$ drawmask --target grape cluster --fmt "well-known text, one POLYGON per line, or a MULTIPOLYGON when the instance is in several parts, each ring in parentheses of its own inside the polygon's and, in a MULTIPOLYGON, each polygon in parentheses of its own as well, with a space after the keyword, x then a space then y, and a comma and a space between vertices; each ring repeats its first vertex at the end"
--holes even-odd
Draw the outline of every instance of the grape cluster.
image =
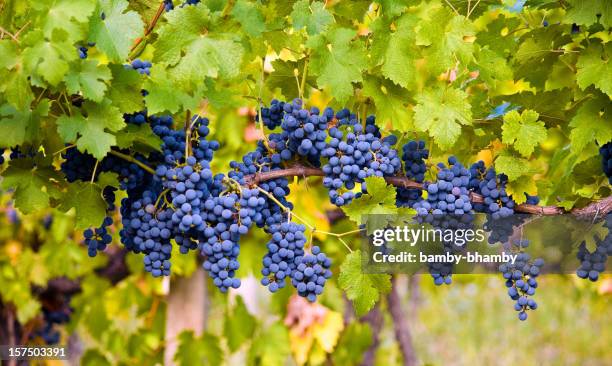
POLYGON ((612 184, 612 142, 609 142, 601 147, 600 146, 599 152, 602 158, 602 168, 605 174, 609 179, 609 183, 612 184))
POLYGON ((31 334, 29 338, 35 338, 40 337, 48 345, 59 344, 61 335, 59 331, 55 328, 56 323, 58 325, 64 324, 69 322, 72 309, 65 307, 55 310, 51 310, 43 307, 43 319, 44 323, 41 329, 38 329, 31 334))
MULTIPOLYGON (((424 181, 425 173, 427 169, 425 162, 425 160, 429 158, 429 150, 425 149, 425 142, 421 140, 419 141, 410 141, 403 146, 403 151, 402 158, 405 168, 406 176, 416 182, 422 183, 424 181)), ((397 189, 396 202, 398 207, 411 207, 422 198, 422 191, 419 189, 398 187, 397 189)))
MULTIPOLYGON (((328 163, 323 166, 324 177, 323 184, 329 191, 330 202, 338 206, 348 204, 352 199, 361 195, 352 191, 357 183, 361 183, 362 193, 367 190, 364 179, 371 176, 376 176, 380 177, 393 175, 401 169, 401 162, 396 151, 389 143, 382 140, 373 133, 365 131, 360 124, 351 124, 345 134, 337 127, 333 127, 329 130, 330 140, 327 146, 322 152, 322 156, 328 158, 328 163), (347 190, 341 194, 341 189, 347 190)), ((337 115, 336 119, 341 120, 337 115)), ((344 117, 343 113, 340 117, 344 117)))
POLYGON ((494 219, 505 218, 513 215, 515 204, 511 197, 507 194, 506 189, 508 178, 503 174, 497 175, 494 168, 490 168, 485 171, 484 163, 480 161, 472 166, 470 170, 473 178, 470 181, 470 187, 480 194, 484 197, 484 203, 474 203, 474 209, 479 212, 490 213, 494 219))
POLYGON ((257 216, 261 214, 261 209, 265 204, 265 200, 259 196, 259 190, 244 188, 239 193, 230 193, 223 196, 210 196, 203 205, 207 211, 206 221, 209 225, 203 232, 203 237, 201 241, 201 250, 206 259, 203 266, 212 278, 214 283, 222 292, 226 292, 229 288, 239 288, 240 280, 235 278, 235 271, 239 268, 238 257, 240 250, 239 242, 240 236, 246 234, 254 221, 258 220, 257 216))
POLYGON ((311 302, 315 302, 318 295, 322 294, 326 280, 331 277, 331 260, 322 252, 318 246, 312 246, 310 254, 306 254, 302 257, 297 257, 295 261, 296 267, 291 276, 292 285, 297 289, 299 295, 305 298, 311 302))
POLYGON ((285 112, 284 107, 285 102, 274 99, 270 102, 270 107, 261 107, 261 116, 258 114, 256 118, 257 121, 261 120, 266 127, 272 130, 281 125, 283 121, 283 117, 285 112))
POLYGON ((586 246, 584 240, 579 247, 577 255, 577 259, 580 261, 580 265, 576 272, 577 276, 584 279, 588 279, 594 282, 598 280, 601 273, 605 271, 608 257, 612 255, 612 214, 608 213, 606 217, 605 227, 608 229, 608 233, 604 239, 595 238, 596 244, 595 250, 591 253, 586 246))
POLYGON ((306 244, 305 227, 291 222, 283 222, 285 223, 270 225, 269 232, 271 239, 267 245, 267 252, 262 260, 263 266, 261 273, 264 276, 261 281, 262 285, 267 286, 270 291, 274 293, 280 289, 284 288, 286 279, 290 278, 293 273, 297 269, 296 260, 304 256, 304 245, 306 244))
POLYGON ((152 63, 149 61, 145 61, 138 59, 135 60, 130 63, 129 67, 130 67, 138 72, 138 73, 143 74, 150 75, 150 68, 152 67, 152 63))
POLYGON ((116 209, 114 201, 115 201, 115 195, 114 188, 106 187, 103 192, 103 196, 107 204, 107 215, 104 219, 100 227, 92 229, 93 228, 86 229, 83 233, 88 250, 88 255, 91 257, 95 257, 98 251, 103 251, 112 241, 112 237, 108 232, 108 227, 112 225, 113 223, 112 215, 116 209))
POLYGON ((526 252, 521 252, 517 254, 516 262, 512 263, 505 263, 499 266, 499 270, 503 275, 506 280, 506 286, 508 289, 508 294, 512 300, 516 301, 514 307, 518 314, 519 319, 523 321, 527 319, 527 311, 537 309, 537 302, 531 298, 535 293, 538 284, 536 279, 541 272, 544 261, 540 258, 530 261, 530 257, 526 252))

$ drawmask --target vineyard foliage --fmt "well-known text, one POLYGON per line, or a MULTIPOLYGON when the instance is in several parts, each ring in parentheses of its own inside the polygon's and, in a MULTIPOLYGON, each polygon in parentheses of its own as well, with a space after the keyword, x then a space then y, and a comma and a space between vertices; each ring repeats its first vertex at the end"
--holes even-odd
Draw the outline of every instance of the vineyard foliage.
MULTIPOLYGON (((100 250, 118 251, 119 236, 143 224, 125 216, 111 224, 115 206, 133 189, 112 166, 112 159, 123 159, 152 169, 128 173, 137 181, 152 172, 160 177, 174 205, 191 204, 203 197, 173 192, 196 170, 193 184, 210 185, 214 174, 231 172, 230 161, 240 161, 249 150, 261 154, 274 142, 274 121, 256 118, 275 99, 287 101, 285 108, 316 107, 318 117, 327 119, 325 107, 353 112, 372 141, 395 134, 398 152, 409 139, 426 142, 406 149, 417 166, 426 157, 432 164, 407 177, 420 182, 436 180, 436 163, 449 163, 445 171, 482 160, 493 173, 489 178, 519 205, 538 195, 540 204, 572 209, 609 196, 612 192, 599 149, 612 141, 612 34, 612 6, 600 0, 473 0, 383 0, 377 1, 241 0, 165 1, 143 0, 6 0, 0 4, 0 156, 0 188, 11 193, 13 206, 24 218, 19 234, 40 239, 38 248, 17 248, 0 261, 7 269, 0 273, 2 300, 16 304, 18 321, 24 325, 36 317, 41 305, 30 292, 30 284, 41 286, 54 277, 81 278, 82 292, 73 299, 79 318, 73 323, 110 348, 86 353, 84 364, 119 363, 156 356, 164 317, 155 311, 164 292, 161 282, 142 276, 142 256, 127 255, 130 274, 115 287, 93 271, 105 264, 106 257, 86 259, 81 247, 83 229, 105 227, 87 234, 90 257, 100 250), (70 178, 65 164, 86 152, 95 166, 88 179, 70 178), (173 154, 190 166, 167 176, 164 159, 173 154), (113 361, 111 353, 121 354, 122 343, 110 341, 114 337, 132 342, 134 353, 113 361), (41 234, 36 224, 53 212, 54 222, 41 234), (371 134, 366 117, 375 114, 378 128, 371 134), (202 155, 189 163, 188 153, 202 155), (181 147, 170 151, 169 140, 181 147), (499 183, 496 173, 506 175, 499 183), (149 160, 160 164, 147 167, 149 160)), ((335 197, 325 191, 336 183, 327 177, 288 181, 292 193, 284 204, 312 224, 305 229, 294 224, 265 223, 273 239, 263 232, 249 233, 260 246, 243 245, 240 270, 232 267, 236 247, 219 249, 211 243, 208 255, 224 252, 222 260, 207 259, 204 266, 222 292, 241 285, 236 278, 249 273, 259 276, 262 256, 267 271, 282 279, 299 272, 292 280, 299 293, 313 302, 319 294, 330 311, 327 328, 313 333, 310 346, 294 344, 293 354, 306 356, 311 347, 323 355, 334 350, 328 343, 349 344, 360 354, 369 346, 371 329, 354 322, 339 336, 342 291, 358 316, 366 315, 391 289, 391 276, 362 274, 358 239, 344 241, 338 233, 355 231, 363 214, 406 212, 383 179, 366 177, 367 193, 335 197), (264 249, 295 234, 295 253, 307 242, 318 241, 300 267, 285 269, 264 249), (329 198, 351 219, 331 229, 325 211, 334 208, 329 198)), ((214 294, 216 312, 232 312, 225 324, 212 324, 228 333, 229 345, 208 333, 199 338, 187 333, 181 335, 180 363, 219 363, 223 346, 235 351, 248 338, 255 339, 247 356, 251 364, 279 364, 288 355, 273 348, 296 337, 279 322, 261 330, 240 300, 231 307, 221 294, 214 294)), ((170 274, 169 254, 174 275, 191 275, 197 266, 195 256, 180 256, 191 249, 188 234, 179 245, 147 248, 144 267, 155 275, 170 274)), ((235 202, 249 208, 242 218, 249 223, 235 230, 247 230, 251 221, 262 228, 264 219, 263 194, 254 189, 209 203, 215 208, 226 207, 230 218, 235 202)), ((295 134, 287 137, 304 164, 337 154, 295 134)), ((132 214, 165 198, 152 193, 134 204, 132 214)), ((244 185, 247 167, 232 166, 231 183, 244 185)), ((379 176, 399 175, 401 162, 397 155, 379 176)), ((355 364, 359 360, 340 352, 332 356, 337 364, 355 364)), ((283 307, 289 295, 277 294, 273 306, 283 307)), ((263 281, 273 293, 285 285, 263 281)), ((87 163, 75 159, 71 173, 87 163)), ((290 188, 279 182, 282 200, 290 188)), ((0 227, 3 238, 14 234, 0 227)), ((466 182, 461 197, 468 197, 466 182)), ((406 197, 421 198, 406 190, 406 197)), ((278 122, 284 131, 295 132, 278 122)))

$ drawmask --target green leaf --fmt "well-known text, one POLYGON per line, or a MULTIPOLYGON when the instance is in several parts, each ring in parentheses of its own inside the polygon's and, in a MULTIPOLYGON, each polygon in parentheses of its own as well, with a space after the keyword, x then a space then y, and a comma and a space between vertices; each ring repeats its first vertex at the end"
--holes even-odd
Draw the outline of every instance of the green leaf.
POLYGON ((262 13, 257 3, 251 3, 245 0, 239 0, 234 6, 232 10, 232 14, 238 21, 248 35, 255 37, 259 37, 262 33, 266 31, 266 27, 262 13))
POLYGON ((51 197, 59 197, 60 193, 54 182, 60 182, 64 179, 52 167, 35 164, 32 160, 20 159, 11 162, 8 168, 2 173, 3 179, 0 186, 4 189, 14 189, 13 195, 16 207, 25 214, 36 212, 50 207, 49 201, 51 197))
POLYGON ((364 48, 362 43, 353 39, 356 35, 354 30, 343 28, 336 28, 326 33, 313 37, 308 41, 307 46, 312 49, 311 63, 310 64, 314 72, 318 74, 317 82, 320 87, 325 87, 337 99, 339 103, 344 103, 353 93, 353 89, 352 82, 362 82, 362 73, 367 65, 364 48))
POLYGON ((8 102, 17 108, 24 109, 28 108, 34 98, 28 78, 29 76, 22 67, 23 60, 21 56, 17 54, 15 43, 10 40, 0 40, 0 80, 4 80, 0 85, 0 93, 2 93, 8 102))
POLYGON ((77 63, 77 66, 72 68, 65 78, 67 89, 70 93, 75 94, 81 91, 84 98, 97 102, 101 102, 107 89, 106 82, 111 79, 111 72, 106 65, 99 65, 97 60, 86 60, 77 63))
POLYGON ((472 119, 471 106, 467 99, 467 94, 462 90, 449 87, 447 88, 438 88, 431 90, 426 90, 416 97, 418 104, 414 107, 415 115, 415 126, 417 130, 427 132, 442 149, 447 149, 453 146, 456 142, 461 132, 461 125, 472 125, 472 119))
POLYGON ((377 1, 382 7, 382 11, 385 16, 390 18, 399 15, 405 11, 408 6, 413 4, 416 2, 413 0, 379 0, 377 1))
POLYGON ((237 351, 241 345, 248 340, 252 339, 253 334, 255 330, 256 322, 255 318, 249 313, 243 301, 242 297, 236 297, 236 304, 230 313, 230 310, 225 318, 224 331, 227 338, 229 348, 231 352, 237 351))
POLYGON ((374 35, 372 42, 372 62, 376 65, 382 65, 381 71, 384 76, 401 86, 407 88, 414 85, 416 74, 415 59, 419 56, 415 41, 415 36, 414 29, 419 19, 415 14, 404 14, 400 19, 393 23, 396 29, 393 33, 390 30, 390 24, 381 20, 375 23, 374 35))
POLYGON ((25 62, 26 68, 29 72, 40 76, 52 86, 56 86, 62 81, 69 70, 69 62, 76 60, 78 56, 72 44, 62 39, 52 39, 44 38, 41 31, 34 31, 29 33, 26 42, 33 45, 24 50, 23 55, 25 62))
POLYGON ((112 101, 112 105, 116 106, 120 110, 125 113, 132 113, 143 110, 144 102, 142 98, 138 98, 134 96, 135 91, 142 90, 142 78, 140 74, 131 69, 127 69, 122 65, 109 65, 112 73, 112 81, 108 93, 108 98, 112 101))
POLYGON ((391 289, 391 283, 390 276, 385 274, 364 274, 362 271, 362 264, 361 251, 357 250, 349 254, 345 259, 340 268, 340 274, 338 278, 339 285, 346 293, 347 298, 352 301, 356 312, 358 316, 362 316, 372 309, 382 294, 388 293, 391 289))
POLYGON ((98 227, 103 221, 106 216, 107 205, 103 197, 100 185, 77 181, 69 184, 68 189, 59 208, 65 212, 73 208, 75 209, 76 225, 76 229, 83 229, 91 227, 98 227))
POLYGON ((149 152, 159 150, 162 144, 162 140, 158 136, 153 133, 149 124, 136 125, 132 124, 128 124, 125 129, 121 130, 116 134, 117 144, 119 148, 125 149, 133 147, 144 152, 149 152))
POLYGON ((612 97, 612 63, 609 62, 612 55, 612 45, 606 44, 605 49, 607 56, 604 56, 601 51, 598 50, 599 47, 591 47, 584 53, 580 55, 576 64, 577 68, 576 78, 578 84, 582 89, 586 89, 588 86, 593 85, 608 95, 612 97))
POLYGON ((513 181, 524 175, 528 174, 530 170, 529 164, 527 160, 515 157, 508 155, 503 155, 498 157, 495 161, 495 168, 498 173, 502 173, 507 175, 509 180, 513 181))
POLYGON ((360 365, 365 352, 373 342, 372 331, 368 323, 351 322, 343 332, 338 343, 338 344, 333 353, 332 358, 334 365, 360 365))
POLYGON ((193 331, 184 331, 179 336, 179 346, 175 355, 174 359, 180 366, 203 365, 221 365, 223 358, 223 352, 220 346, 220 342, 218 338, 212 334, 206 333, 200 337, 196 338, 193 333, 193 331))
POLYGON ((506 144, 513 145, 520 154, 527 158, 529 158, 533 152, 535 147, 544 141, 547 136, 547 131, 544 122, 538 121, 539 115, 537 112, 527 109, 520 114, 515 110, 504 115, 504 123, 502 126, 502 141, 506 144))
POLYGON ((88 22, 91 15, 95 9, 95 2, 88 0, 61 0, 57 1, 53 1, 53 5, 49 8, 44 19, 45 21, 43 27, 44 33, 46 37, 50 38, 55 30, 62 30, 74 41, 82 39, 85 34, 84 24, 88 22))
POLYGON ((3 105, 0 109, 0 146, 8 147, 12 147, 20 145, 25 141, 28 118, 22 113, 18 111, 13 107, 9 105, 3 105))
POLYGON ((290 343, 289 339, 289 335, 286 328, 279 322, 275 322, 263 330, 263 332, 253 339, 253 343, 248 356, 249 360, 248 364, 265 366, 270 365, 282 365, 286 364, 287 359, 290 355, 290 351, 289 347, 290 343))
POLYGON ((602 95, 598 98, 588 100, 579 108, 576 114, 571 120, 569 125, 572 129, 570 133, 571 146, 571 150, 574 154, 578 154, 584 150, 586 146, 591 144, 595 141, 602 145, 612 140, 612 112, 608 98, 602 95))
POLYGON ((198 100, 192 97, 188 94, 178 89, 172 79, 172 74, 167 71, 162 65, 155 64, 151 69, 152 76, 146 80, 143 86, 148 92, 144 99, 149 113, 154 114, 168 111, 172 114, 177 113, 184 105, 187 109, 191 109, 187 106, 197 106, 198 100))
MULTIPOLYGON (((293 61, 288 61, 276 60, 271 63, 275 71, 266 78, 266 86, 273 90, 279 88, 284 96, 289 100, 291 100, 299 95, 299 90, 296 81, 294 72, 297 68, 300 78, 304 69, 305 59, 301 59, 295 62, 293 61)), ((306 87, 316 85, 316 80, 310 72, 306 79, 306 87)))
POLYGON ((97 105, 90 103, 85 103, 84 108, 87 112, 87 118, 81 115, 65 116, 61 116, 57 121, 58 131, 64 142, 69 143, 76 140, 77 146, 81 152, 88 152, 93 155, 96 159, 101 160, 110 150, 116 143, 116 137, 108 132, 117 132, 125 126, 122 116, 118 109, 109 105, 107 100, 105 104, 97 105))
POLYGON ((568 23, 575 23, 579 25, 590 25, 598 22, 598 16, 600 16, 600 23, 607 28, 612 26, 612 5, 609 1, 589 0, 569 0, 567 1, 572 7, 567 11, 565 16, 568 23))
POLYGON ((300 30, 306 28, 307 33, 310 35, 315 35, 321 33, 329 25, 334 22, 333 15, 325 9, 325 3, 317 1, 311 2, 308 0, 301 0, 294 3, 293 10, 290 15, 293 22, 293 26, 296 30, 300 30))
POLYGON ((342 206, 342 209, 351 220, 358 224, 366 223, 367 219, 364 215, 393 215, 397 213, 397 208, 395 204, 395 194, 389 194, 391 187, 387 186, 386 181, 381 177, 369 177, 364 180, 367 188, 367 193, 356 199, 346 206, 342 206))
POLYGON ((412 114, 405 104, 408 97, 407 91, 395 85, 389 80, 370 77, 365 77, 363 84, 363 94, 373 99, 376 107, 376 117, 377 125, 383 128, 393 129, 402 132, 409 132, 414 129, 412 117, 412 114))
POLYGON ((475 27, 468 19, 461 15, 456 15, 447 7, 440 6, 437 10, 429 9, 427 12, 428 17, 425 19, 421 19, 416 31, 416 43, 420 46, 426 46, 425 55, 426 65, 431 75, 436 76, 441 73, 454 66, 458 60, 465 65, 469 64, 473 59, 473 46, 475 38, 475 27))
MULTIPOLYGON (((96 43, 96 47, 107 55, 110 60, 117 62, 121 62, 127 58, 131 48, 137 38, 143 34, 144 24, 138 13, 131 11, 126 11, 129 3, 125 0, 100 0, 90 24, 90 40, 96 43)), ((73 49, 72 53, 76 54, 73 49)))

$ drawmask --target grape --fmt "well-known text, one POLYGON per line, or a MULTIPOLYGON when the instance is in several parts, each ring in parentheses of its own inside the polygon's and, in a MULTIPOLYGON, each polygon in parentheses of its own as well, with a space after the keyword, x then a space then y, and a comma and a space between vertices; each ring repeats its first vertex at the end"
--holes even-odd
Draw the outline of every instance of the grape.
MULTIPOLYGON (((361 195, 352 191, 357 183, 361 183, 362 192, 367 191, 364 178, 372 176, 382 177, 395 175, 401 169, 401 162, 396 152, 388 142, 383 141, 373 133, 368 131, 368 126, 365 130, 360 124, 348 122, 345 116, 348 112, 340 111, 336 116, 341 125, 348 125, 348 130, 345 135, 338 127, 333 127, 329 130, 330 140, 327 147, 322 151, 322 156, 328 158, 328 163, 322 167, 325 174, 323 184, 329 191, 330 201, 339 207, 349 203, 352 199, 361 195), (342 194, 341 190, 346 190, 342 194)), ((371 132, 375 125, 369 124, 371 132)))
POLYGON ((302 257, 296 257, 295 262, 296 267, 291 276, 292 284, 297 290, 299 295, 306 298, 309 302, 315 302, 318 295, 322 294, 326 280, 331 277, 332 274, 330 269, 331 265, 331 260, 322 252, 318 246, 312 246, 310 254, 306 254, 302 257))
POLYGON ((138 73, 143 74, 150 75, 150 68, 152 67, 152 63, 149 61, 144 61, 139 59, 135 59, 137 60, 132 61, 130 65, 127 66, 137 71, 138 73))
POLYGON ((605 271, 608 257, 612 255, 612 214, 608 213, 606 217, 606 221, 604 225, 608 230, 608 233, 603 240, 597 237, 595 239, 596 245, 595 249, 592 253, 588 250, 584 241, 580 245, 577 255, 577 259, 581 262, 579 267, 576 272, 577 276, 584 279, 588 279, 594 282, 599 279, 599 275, 605 271))
MULTIPOLYGON (((422 183, 424 180, 424 176, 427 169, 426 167, 425 160, 429 158, 429 151, 425 147, 425 142, 421 140, 422 141, 410 141, 403 146, 402 160, 404 161, 406 176, 416 182, 422 183)), ((412 207, 422 196, 422 190, 418 189, 398 187, 396 197, 396 203, 398 207, 412 207)))
POLYGON ((5 150, 4 148, 0 148, 0 165, 2 165, 5 161, 4 154, 5 150))
POLYGON ((86 181, 90 179, 96 162, 96 160, 92 155, 83 153, 75 148, 70 148, 61 155, 64 160, 61 165, 61 169, 69 183, 78 180, 86 181))
MULTIPOLYGON (((438 180, 434 183, 424 184, 428 194, 426 200, 421 200, 414 203, 412 207, 417 211, 416 222, 431 224, 434 228, 449 229, 469 229, 474 219, 468 189, 471 173, 451 155, 448 159, 448 167, 441 163, 437 165, 439 170, 437 174, 438 180)), ((449 263, 428 263, 428 269, 433 278, 435 285, 450 284, 453 264, 449 263)), ((443 252, 455 252, 461 249, 452 242, 443 242, 443 252)))
MULTIPOLYGON (((544 261, 539 258, 532 261, 527 253, 521 251, 517 256, 515 263, 504 263, 499 266, 499 270, 506 281, 506 286, 508 289, 508 294, 511 299, 516 301, 514 307, 518 314, 519 320, 523 321, 527 319, 527 311, 537 309, 537 302, 531 298, 533 296, 538 285, 537 278, 541 272, 544 261)), ((521 241, 519 247, 524 248, 526 245, 525 241, 521 241)))
POLYGON ((174 9, 174 5, 172 0, 164 0, 165 11, 168 12, 174 9))
POLYGON ((113 224, 112 214, 115 210, 115 197, 114 188, 110 187, 106 187, 103 192, 103 196, 107 204, 107 214, 102 223, 98 228, 91 228, 87 229, 82 233, 85 239, 85 243, 88 247, 88 255, 91 257, 95 257, 98 251, 103 251, 112 241, 112 237, 108 232, 108 227, 113 224))
POLYGON ((291 222, 285 222, 281 224, 275 224, 270 227, 269 232, 271 239, 266 246, 268 250, 262 261, 263 267, 261 273, 264 276, 261 281, 262 285, 267 286, 271 293, 285 287, 285 279, 291 278, 292 273, 297 269, 296 259, 304 256, 304 246, 306 242, 305 227, 291 222))
POLYGON ((80 59, 86 59, 88 55, 88 48, 84 46, 78 46, 77 49, 78 54, 80 59))
POLYGON ((608 178, 611 185, 612 183, 612 142, 609 142, 601 147, 600 146, 599 152, 602 158, 602 168, 605 174, 608 178))
MULTIPOLYGON (((270 102, 270 107, 261 107, 261 113, 262 123, 268 128, 272 130, 281 125, 283 121, 283 117, 285 113, 284 108, 285 102, 274 99, 270 102)), ((258 122, 260 119, 259 110, 256 119, 258 122)))

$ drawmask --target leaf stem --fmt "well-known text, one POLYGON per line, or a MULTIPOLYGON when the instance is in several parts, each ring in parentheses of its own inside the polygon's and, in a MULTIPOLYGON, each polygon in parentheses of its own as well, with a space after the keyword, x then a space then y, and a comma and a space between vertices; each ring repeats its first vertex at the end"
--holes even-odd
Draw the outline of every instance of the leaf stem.
POLYGON ((93 184, 95 180, 96 175, 98 166, 99 164, 99 160, 96 159, 96 161, 93 170, 90 182, 90 184, 93 184))

